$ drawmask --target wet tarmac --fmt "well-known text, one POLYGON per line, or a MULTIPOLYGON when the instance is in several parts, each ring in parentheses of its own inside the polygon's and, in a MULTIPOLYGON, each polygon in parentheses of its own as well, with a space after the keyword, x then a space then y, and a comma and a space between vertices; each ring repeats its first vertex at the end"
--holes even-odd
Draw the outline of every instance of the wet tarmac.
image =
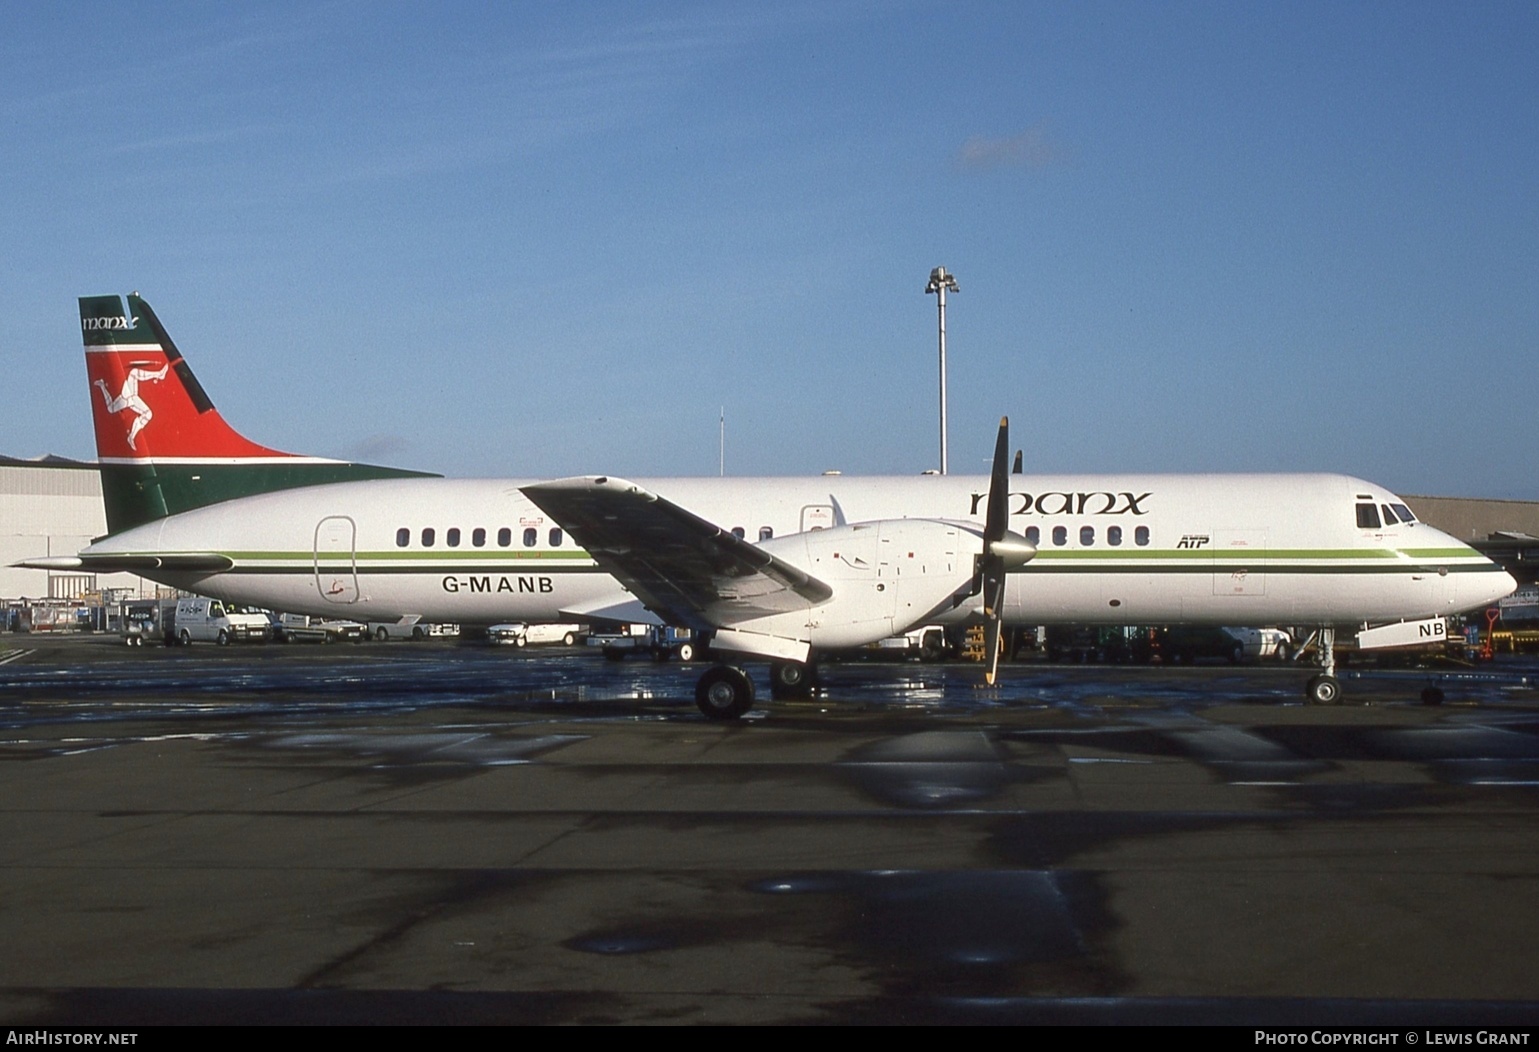
POLYGON ((0 641, 0 893, 6 954, 0 957, 0 1019, 9 1024, 208 1022, 1208 1022, 1252 1024, 1527 1025, 1539 1017, 1539 699, 1539 663, 1515 661, 1438 674, 1446 704, 1420 704, 1430 673, 1398 672, 1346 678, 1347 705, 1316 709, 1302 705, 1302 669, 1219 665, 1175 669, 1015 664, 988 690, 973 665, 830 666, 822 698, 759 704, 744 722, 711 724, 692 705, 695 666, 606 662, 581 649, 519 650, 432 644, 127 650, 104 639, 59 642, 8 636, 0 641))

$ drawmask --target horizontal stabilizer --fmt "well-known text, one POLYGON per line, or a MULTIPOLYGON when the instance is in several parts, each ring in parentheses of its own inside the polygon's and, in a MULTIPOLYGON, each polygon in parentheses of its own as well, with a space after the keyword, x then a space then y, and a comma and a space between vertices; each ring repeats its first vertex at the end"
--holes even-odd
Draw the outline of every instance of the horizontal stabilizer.
POLYGON ((229 571, 235 565, 229 557, 215 553, 135 554, 103 553, 63 557, 52 557, 23 560, 11 565, 18 568, 97 573, 125 572, 142 573, 160 570, 213 573, 229 571))

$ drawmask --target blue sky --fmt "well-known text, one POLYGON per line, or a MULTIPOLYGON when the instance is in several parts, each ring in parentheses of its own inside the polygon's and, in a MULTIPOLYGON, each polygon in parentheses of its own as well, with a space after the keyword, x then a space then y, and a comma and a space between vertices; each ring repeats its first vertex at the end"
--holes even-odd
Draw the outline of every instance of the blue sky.
POLYGON ((0 234, 6 249, 1 453, 93 455, 74 298, 138 290, 152 303, 228 419, 252 437, 280 448, 472 475, 715 474, 719 411, 726 409, 731 474, 916 472, 937 464, 935 299, 922 293, 930 268, 945 264, 962 284, 948 304, 952 472, 984 471, 996 418, 1008 413, 1030 471, 1340 471, 1362 475, 1402 492, 1537 499, 1539 290, 1539 4, 1220 3, 332 4, 16 5, 0 43, 0 234))

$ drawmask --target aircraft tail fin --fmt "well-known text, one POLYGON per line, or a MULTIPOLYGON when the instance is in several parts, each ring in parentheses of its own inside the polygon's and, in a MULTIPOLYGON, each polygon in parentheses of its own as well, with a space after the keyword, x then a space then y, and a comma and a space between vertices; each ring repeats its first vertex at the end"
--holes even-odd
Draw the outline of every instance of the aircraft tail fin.
POLYGON ((119 296, 81 297, 79 305, 97 447, 110 533, 197 507, 258 493, 324 483, 388 477, 419 476, 427 473, 291 454, 265 447, 244 437, 224 420, 149 304, 136 294, 127 296, 127 310, 119 296))

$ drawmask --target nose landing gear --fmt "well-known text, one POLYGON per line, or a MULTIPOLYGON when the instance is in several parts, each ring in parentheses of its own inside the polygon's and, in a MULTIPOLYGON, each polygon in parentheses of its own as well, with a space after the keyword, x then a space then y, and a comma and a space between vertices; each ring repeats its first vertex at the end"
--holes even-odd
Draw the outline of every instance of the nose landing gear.
POLYGON ((1305 689, 1305 696, 1311 703, 1321 705, 1334 705, 1340 703, 1341 687, 1335 673, 1334 644, 1334 627, 1322 626, 1318 632, 1318 643, 1322 673, 1311 678, 1307 683, 1305 689))

